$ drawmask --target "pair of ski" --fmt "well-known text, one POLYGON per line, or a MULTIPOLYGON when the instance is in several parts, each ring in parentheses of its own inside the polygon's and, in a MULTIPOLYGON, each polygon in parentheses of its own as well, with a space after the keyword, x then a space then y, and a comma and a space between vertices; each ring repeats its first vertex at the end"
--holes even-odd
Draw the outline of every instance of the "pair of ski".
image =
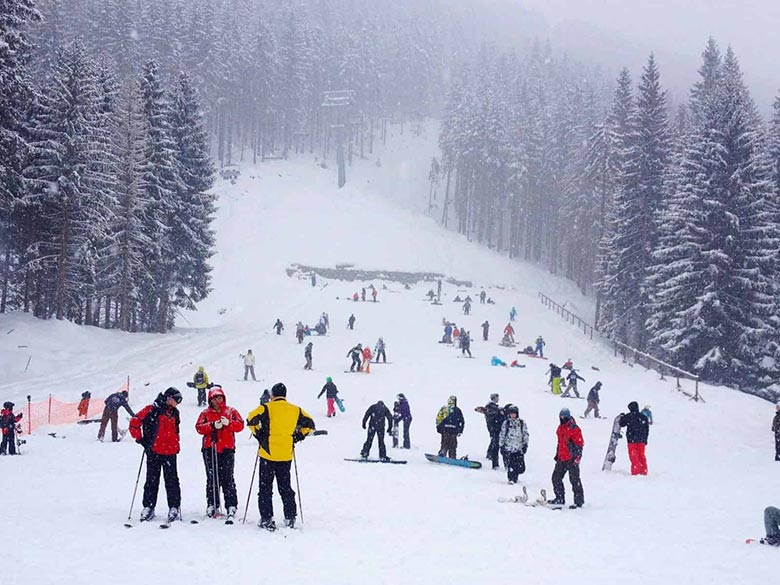
MULTIPOLYGON (((496 500, 500 503, 517 503, 532 507, 540 507, 555 510, 562 510, 565 506, 561 504, 552 504, 548 502, 547 497, 546 490, 542 488, 540 491, 540 496, 535 500, 530 500, 528 495, 527 488, 523 485, 521 495, 507 498, 508 497, 500 497, 496 500)), ((576 509, 580 506, 572 505, 568 509, 576 509)))

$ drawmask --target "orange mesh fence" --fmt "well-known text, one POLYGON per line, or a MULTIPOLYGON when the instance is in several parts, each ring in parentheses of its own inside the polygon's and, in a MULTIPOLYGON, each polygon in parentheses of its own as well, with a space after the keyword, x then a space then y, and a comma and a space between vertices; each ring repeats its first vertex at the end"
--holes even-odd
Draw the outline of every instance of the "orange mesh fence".
MULTIPOLYGON (((40 402, 28 402, 28 407, 25 416, 27 420, 23 426, 29 435, 38 428, 45 425, 55 425, 72 423, 82 420, 100 417, 103 411, 105 398, 93 397, 76 402, 63 402, 50 395, 48 399, 40 402)), ((130 389, 127 382, 115 391, 116 392, 130 389)))

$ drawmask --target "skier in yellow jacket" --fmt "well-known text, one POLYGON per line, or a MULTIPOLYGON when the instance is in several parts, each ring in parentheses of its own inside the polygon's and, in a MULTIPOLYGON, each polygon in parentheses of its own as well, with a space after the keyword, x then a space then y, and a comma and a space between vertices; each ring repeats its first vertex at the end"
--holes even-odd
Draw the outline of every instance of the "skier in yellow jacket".
POLYGON ((276 383, 271 390, 271 401, 254 409, 247 417, 248 426, 259 443, 258 455, 259 461, 259 480, 258 505, 260 514, 259 527, 271 531, 277 529, 273 517, 272 489, 275 476, 277 488, 282 499, 286 526, 294 528, 297 512, 294 491, 291 486, 291 464, 294 454, 294 443, 302 440, 315 429, 315 424, 311 416, 298 406, 288 402, 286 398, 287 390, 283 383, 276 383))

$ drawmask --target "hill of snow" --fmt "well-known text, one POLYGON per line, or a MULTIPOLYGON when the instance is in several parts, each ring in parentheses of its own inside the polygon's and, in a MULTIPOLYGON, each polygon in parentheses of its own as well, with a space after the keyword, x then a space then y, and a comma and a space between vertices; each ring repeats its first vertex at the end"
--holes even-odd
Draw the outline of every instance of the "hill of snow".
MULTIPOLYGON (((531 583, 759 583, 776 574, 777 550, 742 545, 747 536, 763 536, 762 509, 776 504, 780 465, 774 462, 770 424, 774 408, 765 401, 725 388, 701 387, 706 403, 693 403, 653 372, 626 365, 537 302, 538 290, 585 313, 590 305, 570 283, 477 246, 408 210, 427 202, 427 167, 434 152, 435 131, 419 136, 406 130, 381 154, 350 168, 347 187, 336 190, 334 170, 320 167, 313 158, 244 166, 236 185, 220 180, 213 293, 197 312, 183 314, 177 329, 168 335, 130 334, 38 320, 23 314, 0 315, 0 398, 22 405, 26 396, 75 401, 85 388, 102 397, 131 377, 131 404, 138 410, 171 384, 184 390, 180 463, 184 517, 202 519, 199 525, 180 524, 165 532, 147 524, 124 529, 142 451, 130 440, 107 445, 95 441, 96 425, 49 427, 29 437, 23 457, 0 459, 6 519, 0 530, 16 582, 65 585, 109 579, 116 584, 185 582, 209 584, 238 581, 344 583, 504 582, 508 579, 531 583), (303 406, 330 435, 308 439, 297 449, 304 519, 302 530, 270 534, 257 530, 256 480, 246 525, 205 521, 205 477, 194 422, 198 412, 194 391, 184 386, 199 364, 225 389, 229 403, 245 414, 256 405, 263 388, 284 380, 291 401, 303 406), (521 490, 507 484, 505 471, 460 469, 427 463, 422 454, 439 449, 433 418, 450 395, 456 395, 467 420, 458 453, 482 462, 488 439, 483 417, 472 410, 495 392, 518 407, 531 432, 526 473, 520 478, 533 497, 550 485, 559 408, 567 405, 578 417, 586 442, 582 468, 586 507, 557 511, 496 502, 521 490), (552 396, 546 385, 547 361, 526 359, 526 369, 490 367, 491 355, 510 361, 518 355, 496 344, 512 306, 517 306, 516 335, 523 346, 543 334, 552 362, 571 358, 586 380, 580 392, 602 380, 602 420, 580 419, 586 401, 552 396), (345 300, 370 282, 319 281, 315 288, 304 275, 287 276, 286 268, 295 263, 326 267, 347 264, 364 269, 430 271, 473 282, 469 290, 446 283, 441 307, 423 300, 432 283, 420 283, 407 290, 399 283, 376 281, 379 304, 345 300), (359 425, 366 407, 380 399, 390 406, 398 392, 406 393, 413 411, 411 451, 390 450, 390 457, 409 459, 406 466, 356 464, 342 459, 357 456, 366 435, 359 425), (649 477, 631 477, 623 441, 613 472, 600 471, 613 419, 630 400, 652 405, 655 419, 648 448, 649 477), (346 351, 358 341, 373 347, 379 335, 385 338, 390 364, 374 366, 370 375, 347 375, 346 351), (333 327, 326 337, 314 337, 314 372, 303 371, 303 347, 294 340, 294 322, 313 324, 325 310, 333 327), (444 317, 472 330, 474 360, 460 359, 456 349, 439 344, 444 317), (329 374, 339 387, 348 412, 330 420, 316 395, 329 374), (482 285, 497 304, 479 305, 465 318, 454 295, 477 297, 482 285), (251 348, 257 356, 258 383, 243 383, 240 354, 251 348), (482 342, 479 324, 491 322, 491 340, 482 342), (270 329, 278 317, 288 329, 279 337, 270 329), (353 332, 345 328, 350 312, 358 318, 353 332)), ((236 479, 243 513, 257 445, 246 432, 237 440, 236 479)), ((166 508, 163 488, 157 507, 166 508)))

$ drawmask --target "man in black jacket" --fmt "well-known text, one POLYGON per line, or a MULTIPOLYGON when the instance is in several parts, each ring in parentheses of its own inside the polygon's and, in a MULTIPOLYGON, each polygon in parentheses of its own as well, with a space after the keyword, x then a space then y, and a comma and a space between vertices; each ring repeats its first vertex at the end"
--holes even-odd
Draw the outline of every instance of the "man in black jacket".
POLYGON ((352 358, 352 363, 350 367, 350 372, 361 371, 361 366, 362 344, 358 343, 357 345, 352 348, 348 351, 347 356, 352 358))
POLYGON ((384 440, 385 426, 385 419, 387 422, 387 432, 391 434, 393 425, 393 419, 390 411, 381 400, 368 408, 363 418, 362 425, 363 429, 366 429, 368 424, 367 438, 361 451, 361 457, 366 459, 372 446, 374 435, 377 435, 379 450, 379 458, 382 460, 389 460, 386 454, 386 448, 384 440))
POLYGON ((486 424, 490 439, 486 457, 491 460, 493 469, 499 469, 499 464, 498 460, 499 452, 499 437, 503 423, 505 419, 505 414, 498 404, 500 394, 494 393, 490 395, 490 402, 483 407, 475 409, 485 415, 486 424))
POLYGON ((105 401, 105 407, 102 416, 97 438, 102 442, 104 438, 106 427, 109 421, 111 422, 111 430, 112 442, 118 442, 118 410, 123 407, 131 417, 135 416, 127 401, 128 393, 127 389, 110 395, 105 401))
POLYGON ((620 415, 619 426, 627 428, 626 435, 628 446, 628 452, 631 463, 631 471, 632 475, 647 475, 647 463, 645 455, 645 448, 647 443, 649 431, 649 426, 647 417, 639 411, 639 404, 634 401, 628 404, 629 413, 620 415))
POLYGON ((436 418, 436 431, 441 434, 441 446, 438 454, 441 457, 457 458, 457 447, 458 443, 457 439, 463 432, 465 425, 464 418, 462 412, 457 405, 457 398, 454 396, 450 396, 446 405, 441 408, 436 418))

